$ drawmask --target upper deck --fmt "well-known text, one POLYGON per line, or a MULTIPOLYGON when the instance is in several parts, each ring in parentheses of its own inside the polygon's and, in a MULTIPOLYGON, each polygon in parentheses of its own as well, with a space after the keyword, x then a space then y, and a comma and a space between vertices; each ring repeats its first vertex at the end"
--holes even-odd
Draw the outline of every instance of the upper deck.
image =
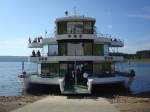
POLYGON ((56 18, 55 23, 67 21, 91 21, 96 22, 96 19, 91 17, 82 16, 72 15, 74 16, 69 16, 58 18, 56 18))
POLYGON ((123 47, 124 45, 123 41, 119 40, 120 39, 115 39, 103 37, 97 37, 94 35, 90 35, 82 34, 83 37, 80 37, 80 35, 76 35, 78 36, 74 37, 73 33, 70 38, 69 36, 65 34, 60 37, 58 36, 51 38, 44 38, 39 42, 31 41, 33 42, 28 43, 28 47, 31 48, 41 48, 44 46, 42 45, 54 44, 58 44, 58 41, 69 41, 71 40, 72 42, 76 40, 80 41, 80 40, 84 41, 82 40, 91 40, 96 44, 109 44, 109 47, 123 47))
POLYGON ((62 42, 69 41, 73 42, 75 41, 79 41, 77 42, 84 41, 92 41, 93 43, 100 44, 106 44, 110 46, 108 47, 123 47, 124 45, 123 41, 122 41, 118 39, 113 39, 107 36, 101 35, 98 36, 96 31, 95 22, 96 24, 96 20, 95 18, 83 16, 73 15, 74 16, 69 16, 58 18, 55 19, 55 34, 52 38, 48 37, 44 38, 35 38, 32 42, 30 39, 28 46, 30 48, 41 48, 44 46, 42 45, 51 44, 58 44, 59 41, 64 41, 62 42))

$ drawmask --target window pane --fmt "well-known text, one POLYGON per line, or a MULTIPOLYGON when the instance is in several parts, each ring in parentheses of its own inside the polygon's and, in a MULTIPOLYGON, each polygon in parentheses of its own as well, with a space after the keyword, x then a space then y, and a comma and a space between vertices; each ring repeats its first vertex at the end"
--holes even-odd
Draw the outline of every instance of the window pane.
POLYGON ((58 55, 58 45, 49 45, 48 52, 49 57, 50 56, 54 56, 58 55))
POLYGON ((41 73, 44 74, 48 74, 49 72, 49 64, 41 64, 41 73))
POLYGON ((61 56, 65 56, 67 52, 67 43, 59 43, 59 55, 61 56))
POLYGON ((68 52, 68 55, 71 56, 76 56, 74 55, 80 56, 84 55, 83 50, 83 46, 81 42, 77 43, 68 43, 67 46, 68 51, 67 49, 68 52))
POLYGON ((97 64, 93 64, 93 73, 96 74, 101 74, 102 72, 102 64, 96 63, 97 64))
POLYGON ((66 75, 68 71, 67 70, 67 64, 60 64, 60 76, 62 76, 62 77, 66 75))
POLYGON ((86 72, 90 74, 92 73, 93 69, 92 70, 93 64, 90 62, 85 62, 83 63, 84 71, 85 72, 86 72))
POLYGON ((59 72, 59 64, 55 63, 43 63, 45 64, 41 64, 41 73, 43 74, 47 74, 51 75, 58 76, 59 72))
POLYGON ((67 32, 67 22, 59 22, 57 26, 57 28, 58 34, 66 34, 67 32))
POLYGON ((87 43, 83 43, 84 49, 84 55, 92 55, 92 43, 90 42, 85 42, 87 43))
POLYGON ((109 53, 109 49, 108 45, 104 45, 104 55, 108 55, 109 53))
POLYGON ((105 45, 99 44, 94 44, 93 47, 93 53, 94 55, 99 56, 104 55, 104 47, 103 46, 105 45))
POLYGON ((97 63, 93 64, 93 73, 96 75, 105 75, 107 73, 111 73, 112 72, 111 67, 112 69, 111 63, 105 63, 107 62, 103 63, 97 63))
POLYGON ((55 63, 56 64, 49 64, 49 69, 51 74, 57 74, 58 76, 59 72, 59 64, 55 63))
POLYGON ((82 33, 89 34, 93 34, 93 30, 94 24, 92 21, 83 21, 85 22, 82 21, 80 22, 58 22, 57 26, 57 30, 58 34, 67 34, 68 33, 73 34, 71 33, 78 34, 82 33))
POLYGON ((67 25, 67 32, 72 34, 73 33, 78 34, 83 33, 83 22, 68 22, 67 25))
POLYGON ((42 52, 43 51, 42 55, 45 56, 47 56, 48 52, 48 45, 44 45, 43 48, 42 52))
POLYGON ((109 63, 103 63, 102 66, 103 71, 106 72, 111 72, 111 64, 109 63))
POLYGON ((92 32, 92 22, 84 22, 84 33, 89 34, 92 32))

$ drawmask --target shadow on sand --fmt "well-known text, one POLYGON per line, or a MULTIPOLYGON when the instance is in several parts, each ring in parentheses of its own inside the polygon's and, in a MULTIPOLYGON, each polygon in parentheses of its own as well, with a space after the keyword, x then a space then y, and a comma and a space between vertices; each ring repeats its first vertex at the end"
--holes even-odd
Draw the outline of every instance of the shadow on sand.
POLYGON ((129 89, 126 89, 119 85, 108 85, 94 86, 92 90, 92 94, 67 94, 63 95, 61 94, 59 86, 54 86, 38 85, 39 86, 36 85, 29 89, 24 91, 23 93, 25 94, 36 95, 34 96, 48 95, 52 95, 67 96, 68 99, 97 99, 98 97, 113 98, 113 97, 118 95, 125 96, 131 95, 131 93, 129 89))

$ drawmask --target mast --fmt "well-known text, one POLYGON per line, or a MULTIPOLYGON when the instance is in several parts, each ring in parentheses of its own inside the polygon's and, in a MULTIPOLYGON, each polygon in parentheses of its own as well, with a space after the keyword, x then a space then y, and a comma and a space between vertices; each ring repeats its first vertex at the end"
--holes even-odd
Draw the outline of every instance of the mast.
POLYGON ((24 61, 22 61, 22 74, 24 71, 24 61))
POLYGON ((77 14, 76 7, 74 7, 74 14, 76 17, 77 14))
POLYGON ((74 65, 75 77, 75 85, 77 85, 77 76, 76 63, 76 47, 75 50, 75 60, 74 65))

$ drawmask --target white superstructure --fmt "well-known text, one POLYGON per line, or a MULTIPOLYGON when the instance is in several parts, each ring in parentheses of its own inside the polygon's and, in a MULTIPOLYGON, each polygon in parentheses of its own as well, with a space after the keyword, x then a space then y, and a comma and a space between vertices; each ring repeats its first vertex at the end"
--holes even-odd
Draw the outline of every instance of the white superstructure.
MULTIPOLYGON (((124 47, 124 42, 118 39, 113 39, 109 37, 102 35, 97 35, 95 27, 96 19, 94 18, 82 16, 73 15, 55 19, 55 23, 56 25, 54 37, 38 37, 33 40, 29 39, 28 47, 33 49, 32 55, 29 57, 29 61, 38 64, 38 73, 33 75, 34 74, 29 74, 25 79, 27 83, 38 84, 43 84, 56 85, 60 86, 61 93, 75 92, 75 88, 81 86, 85 86, 86 90, 80 93, 85 92, 91 93, 92 86, 95 84, 116 83, 123 83, 127 85, 129 78, 126 77, 124 78, 115 74, 115 62, 120 62, 124 60, 122 56, 110 56, 109 53, 110 53, 109 48, 112 47, 124 47), (85 78, 82 74, 86 73, 89 75, 85 78), (70 85, 72 89, 68 89, 70 85), (40 50, 37 53, 36 49, 40 50)), ((76 92, 79 93, 81 92, 76 92)))

